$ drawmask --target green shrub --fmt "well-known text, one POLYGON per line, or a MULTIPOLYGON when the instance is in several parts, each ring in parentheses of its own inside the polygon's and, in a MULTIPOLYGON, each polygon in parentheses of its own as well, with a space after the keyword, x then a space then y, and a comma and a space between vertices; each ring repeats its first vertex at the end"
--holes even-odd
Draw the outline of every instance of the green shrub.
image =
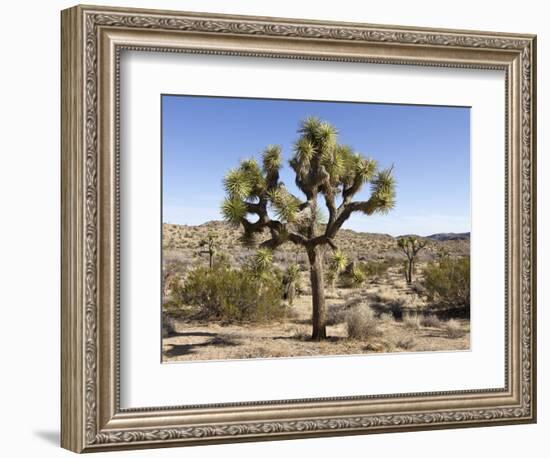
MULTIPOLYGON (((389 268, 393 265, 392 261, 386 260, 381 260, 379 261, 353 262, 349 263, 341 275, 342 279, 342 285, 349 288, 357 288, 363 286, 367 280, 371 281, 383 277, 387 272, 389 268)), ((330 276, 330 270, 328 274, 330 276)))
POLYGON ((285 313, 285 308, 282 302, 283 291, 281 279, 277 276, 264 274, 259 276, 247 269, 213 268, 198 267, 189 273, 182 288, 178 292, 178 297, 173 298, 179 304, 197 307, 199 317, 240 321, 262 321, 282 317, 285 313))
POLYGON ((470 306, 470 258, 468 257, 457 258, 445 257, 435 262, 428 264, 424 271, 424 278, 422 283, 425 289, 429 300, 437 303, 441 305, 459 308, 470 306))

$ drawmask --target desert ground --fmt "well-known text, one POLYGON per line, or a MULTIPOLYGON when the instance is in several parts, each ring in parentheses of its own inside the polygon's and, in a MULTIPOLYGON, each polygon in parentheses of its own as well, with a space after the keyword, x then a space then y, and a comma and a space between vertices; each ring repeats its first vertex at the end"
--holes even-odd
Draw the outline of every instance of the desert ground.
POLYGON ((217 318, 198 318, 192 311, 193 307, 171 301, 170 280, 175 279, 185 285, 186 274, 197 266, 208 266, 210 259, 202 241, 210 234, 215 234, 217 256, 223 256, 231 265, 244 265, 255 250, 234 242, 238 237, 237 230, 222 222, 212 222, 199 226, 163 225, 163 268, 165 277, 162 352, 164 362, 261 358, 364 354, 370 353, 468 350, 470 345, 469 311, 437 307, 429 301, 422 291, 422 273, 426 265, 434 260, 442 249, 454 256, 465 256, 469 254, 469 235, 438 234, 430 237, 415 266, 415 281, 407 285, 401 265, 403 257, 397 248, 395 238, 385 234, 366 234, 343 229, 336 240, 343 251, 351 253, 350 260, 356 262, 391 260, 391 266, 382 274, 368 278, 358 287, 346 287, 339 282, 325 288, 327 315, 327 339, 320 342, 310 340, 311 330, 312 298, 309 286, 309 274, 306 255, 288 244, 282 249, 274 252, 273 264, 282 270, 290 263, 300 266, 300 288, 291 304, 285 303, 285 316, 273 320, 254 322, 239 322, 217 318), (350 315, 364 312, 369 316, 368 332, 361 338, 350 336, 350 315))

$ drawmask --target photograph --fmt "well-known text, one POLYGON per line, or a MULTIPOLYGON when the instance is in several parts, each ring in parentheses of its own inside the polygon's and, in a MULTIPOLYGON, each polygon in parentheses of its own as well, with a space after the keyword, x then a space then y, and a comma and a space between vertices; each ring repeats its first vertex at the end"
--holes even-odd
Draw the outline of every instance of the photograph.
POLYGON ((334 356, 405 352, 468 351, 470 343, 470 107, 371 103, 361 102, 273 99, 161 94, 162 203, 162 301, 162 362, 334 356))

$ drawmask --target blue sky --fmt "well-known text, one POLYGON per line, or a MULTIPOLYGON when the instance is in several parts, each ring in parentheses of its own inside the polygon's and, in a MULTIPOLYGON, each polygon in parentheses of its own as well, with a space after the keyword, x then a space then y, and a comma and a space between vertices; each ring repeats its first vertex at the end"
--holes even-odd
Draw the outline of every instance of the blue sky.
MULTIPOLYGON (((427 235, 440 232, 466 232, 470 230, 470 108, 334 102, 321 102, 162 95, 163 200, 163 222, 192 225, 222 219, 219 208, 224 196, 222 180, 227 170, 238 165, 239 160, 254 157, 260 159, 261 151, 269 144, 282 145, 285 162, 280 177, 291 192, 301 195, 294 184, 294 175, 288 164, 300 121, 307 116, 316 116, 335 125, 339 132, 339 142, 349 145, 366 156, 376 159, 381 167, 394 166, 394 174, 397 180, 397 206, 390 214, 369 216, 354 213, 343 227, 358 231, 387 233, 393 235, 410 234, 427 235)), ((370 189, 366 186, 354 199, 367 200, 370 189)))

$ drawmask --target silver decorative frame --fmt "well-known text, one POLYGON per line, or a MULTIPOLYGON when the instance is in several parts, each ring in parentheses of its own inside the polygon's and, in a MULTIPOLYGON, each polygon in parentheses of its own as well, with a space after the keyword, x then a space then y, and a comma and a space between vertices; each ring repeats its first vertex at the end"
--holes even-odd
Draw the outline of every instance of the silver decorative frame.
POLYGON ((78 6, 62 11, 62 407, 61 446, 77 452, 135 448, 276 439, 534 422, 536 418, 536 237, 535 88, 536 36, 526 35, 282 19, 83 6, 78 6), (119 405, 118 304, 118 189, 119 57, 122 49, 161 52, 180 52, 337 61, 404 64, 504 70, 506 74, 506 267, 506 384, 505 389, 332 398, 122 410, 119 405))

